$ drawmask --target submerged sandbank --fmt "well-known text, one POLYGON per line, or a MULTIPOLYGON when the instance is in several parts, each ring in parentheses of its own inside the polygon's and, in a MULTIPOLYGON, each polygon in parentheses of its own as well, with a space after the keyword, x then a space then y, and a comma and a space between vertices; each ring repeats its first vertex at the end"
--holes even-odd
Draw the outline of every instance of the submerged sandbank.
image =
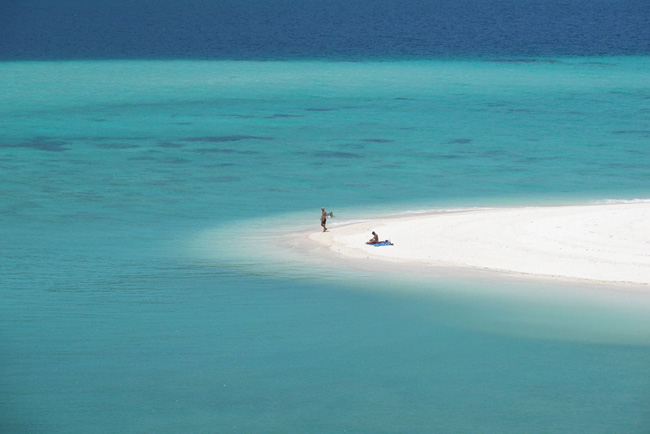
POLYGON ((455 211, 437 211, 391 218, 378 218, 330 226, 330 231, 310 233, 309 239, 327 247, 329 251, 342 257, 366 261, 388 261, 398 264, 417 264, 435 267, 461 267, 527 275, 606 282, 650 285, 650 201, 639 202, 567 206, 475 209, 455 211), (378 247, 364 244, 371 236, 371 231, 376 231, 381 239, 390 239, 394 246, 378 247))

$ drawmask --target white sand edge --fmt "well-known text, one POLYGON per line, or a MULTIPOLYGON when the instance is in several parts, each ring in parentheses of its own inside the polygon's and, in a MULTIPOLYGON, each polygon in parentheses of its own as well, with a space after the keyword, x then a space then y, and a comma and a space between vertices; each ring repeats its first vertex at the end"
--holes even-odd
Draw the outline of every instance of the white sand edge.
POLYGON ((322 244, 341 256, 372 261, 379 260, 402 263, 449 267, 462 267, 532 275, 607 282, 614 282, 650 285, 650 202, 643 202, 570 206, 480 209, 452 212, 441 211, 393 218, 382 218, 331 226, 329 231, 308 234, 310 239, 322 244), (381 239, 390 239, 394 246, 376 247, 365 244, 374 229, 381 239))

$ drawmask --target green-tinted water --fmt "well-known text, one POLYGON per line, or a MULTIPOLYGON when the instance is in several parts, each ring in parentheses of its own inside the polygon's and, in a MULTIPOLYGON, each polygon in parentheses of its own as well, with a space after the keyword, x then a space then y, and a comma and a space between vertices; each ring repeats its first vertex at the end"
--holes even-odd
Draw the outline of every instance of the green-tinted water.
POLYGON ((552 282, 484 281, 446 275, 429 281, 349 271, 294 261, 290 254, 256 242, 276 230, 318 222, 321 205, 333 209, 341 220, 406 210, 476 206, 648 199, 649 79, 647 58, 575 58, 546 62, 117 62, 3 63, 0 116, 2 318, 1 428, 9 432, 288 432, 647 432, 648 426, 650 327, 646 319, 647 297, 552 282))

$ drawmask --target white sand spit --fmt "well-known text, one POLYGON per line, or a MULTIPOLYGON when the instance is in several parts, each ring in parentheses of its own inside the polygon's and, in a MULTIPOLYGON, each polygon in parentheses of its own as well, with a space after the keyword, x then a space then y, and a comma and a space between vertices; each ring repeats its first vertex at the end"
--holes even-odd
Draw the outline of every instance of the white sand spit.
POLYGON ((527 274, 612 282, 626 282, 650 285, 650 202, 635 202, 576 206, 481 209, 452 212, 435 212, 388 219, 374 219, 332 227, 329 232, 310 233, 310 239, 328 246, 332 251, 347 257, 423 264, 434 266, 466 267, 527 274), (375 247, 364 244, 375 230, 381 240, 390 239, 395 245, 386 247, 375 247))

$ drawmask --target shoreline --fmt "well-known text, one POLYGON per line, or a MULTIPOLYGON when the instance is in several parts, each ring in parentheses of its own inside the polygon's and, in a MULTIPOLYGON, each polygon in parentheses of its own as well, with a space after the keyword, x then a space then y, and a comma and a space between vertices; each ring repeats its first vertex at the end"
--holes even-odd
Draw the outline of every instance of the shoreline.
POLYGON ((443 268, 481 271, 530 278, 546 278, 607 284, 643 286, 644 292, 650 291, 650 201, 604 204, 518 207, 510 208, 476 208, 460 210, 434 211, 332 224, 327 232, 308 232, 301 235, 305 244, 320 247, 318 255, 324 254, 348 261, 351 268, 361 265, 388 266, 393 269, 413 272, 415 268, 425 272, 443 268), (390 239, 394 246, 376 247, 364 244, 371 236, 371 231, 377 231, 381 240, 390 239))

